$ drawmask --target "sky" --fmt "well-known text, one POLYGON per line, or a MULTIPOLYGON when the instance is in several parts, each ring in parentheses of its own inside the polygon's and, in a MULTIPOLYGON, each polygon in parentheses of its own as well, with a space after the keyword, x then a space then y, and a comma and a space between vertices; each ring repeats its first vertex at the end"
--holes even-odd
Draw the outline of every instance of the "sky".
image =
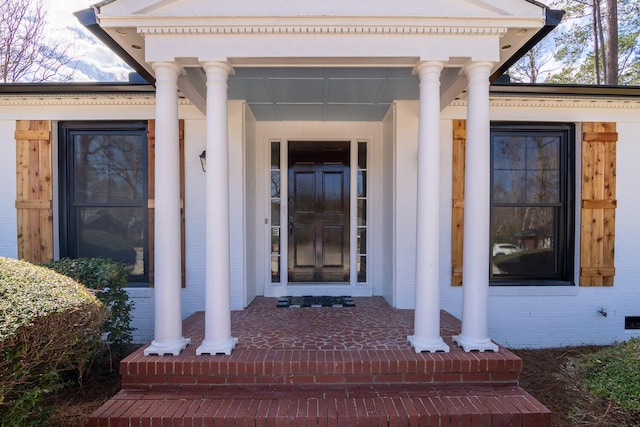
POLYGON ((47 34, 52 44, 67 43, 71 45, 72 55, 75 59, 76 68, 74 72, 72 81, 84 82, 97 81, 127 81, 129 74, 132 70, 106 46, 81 25, 73 13, 80 10, 87 9, 99 0, 43 0, 48 10, 47 17, 47 34))

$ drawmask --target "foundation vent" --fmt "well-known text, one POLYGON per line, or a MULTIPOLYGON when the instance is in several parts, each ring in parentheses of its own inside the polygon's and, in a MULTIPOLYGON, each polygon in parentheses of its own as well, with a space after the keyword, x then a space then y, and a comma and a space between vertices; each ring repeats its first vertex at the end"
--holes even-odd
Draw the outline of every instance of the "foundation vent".
POLYGON ((626 316, 625 319, 625 330, 640 330, 640 316, 626 316))

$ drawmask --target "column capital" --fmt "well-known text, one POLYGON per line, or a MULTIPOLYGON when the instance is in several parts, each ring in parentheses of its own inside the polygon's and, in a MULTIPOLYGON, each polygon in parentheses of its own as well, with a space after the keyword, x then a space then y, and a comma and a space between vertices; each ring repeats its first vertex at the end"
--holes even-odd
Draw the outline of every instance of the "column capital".
POLYGON ((444 63, 439 61, 423 61, 418 63, 414 69, 414 72, 419 76, 420 86, 427 82, 440 85, 440 76, 442 71, 444 67, 444 63))
POLYGON ((233 73, 233 68, 228 62, 224 61, 205 61, 200 63, 207 74, 212 73, 219 73, 224 72, 227 76, 233 73))
POLYGON ((158 79, 160 75, 165 75, 169 76, 173 74, 177 77, 177 76, 183 72, 183 68, 175 62, 153 62, 151 65, 156 75, 156 79, 158 79))
POLYGON ((467 77, 470 84, 474 78, 480 79, 487 80, 487 81, 494 64, 492 62, 484 61, 477 61, 475 62, 471 62, 463 67, 463 71, 467 77))
POLYGON ((421 61, 414 67, 414 72, 419 75, 425 72, 435 72, 440 73, 444 67, 444 62, 438 61, 421 61))

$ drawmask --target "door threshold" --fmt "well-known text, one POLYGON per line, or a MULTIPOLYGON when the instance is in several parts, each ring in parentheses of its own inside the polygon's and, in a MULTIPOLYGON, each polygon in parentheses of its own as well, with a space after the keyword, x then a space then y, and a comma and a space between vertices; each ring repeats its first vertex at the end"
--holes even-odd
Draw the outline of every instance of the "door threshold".
POLYGON ((295 286, 320 286, 324 287, 339 286, 350 286, 352 285, 348 282, 289 282, 288 287, 295 286))
POLYGON ((296 282, 295 284, 289 284, 285 286, 278 284, 265 285, 264 294, 265 297, 300 296, 346 296, 369 297, 373 296, 373 286, 365 284, 352 285, 348 283, 313 283, 313 282, 301 284, 296 282))

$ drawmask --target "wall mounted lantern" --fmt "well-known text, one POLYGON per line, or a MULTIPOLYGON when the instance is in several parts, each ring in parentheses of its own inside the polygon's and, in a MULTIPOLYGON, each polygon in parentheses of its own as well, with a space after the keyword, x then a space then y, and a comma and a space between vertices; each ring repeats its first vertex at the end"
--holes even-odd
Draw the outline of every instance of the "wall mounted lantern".
POLYGON ((201 165, 203 172, 206 172, 206 150, 204 150, 200 153, 199 157, 201 164, 201 165))

